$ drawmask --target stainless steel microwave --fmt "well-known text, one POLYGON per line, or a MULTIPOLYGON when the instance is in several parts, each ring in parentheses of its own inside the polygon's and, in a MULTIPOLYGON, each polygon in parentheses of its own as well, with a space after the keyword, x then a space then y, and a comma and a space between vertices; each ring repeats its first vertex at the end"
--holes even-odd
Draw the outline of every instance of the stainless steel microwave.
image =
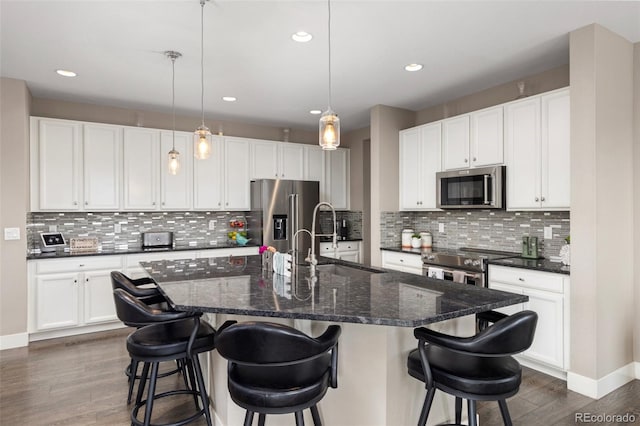
POLYGON ((441 172, 436 173, 436 181, 437 207, 444 209, 502 209, 506 207, 506 166, 494 166, 492 167, 476 168, 461 170, 441 172))

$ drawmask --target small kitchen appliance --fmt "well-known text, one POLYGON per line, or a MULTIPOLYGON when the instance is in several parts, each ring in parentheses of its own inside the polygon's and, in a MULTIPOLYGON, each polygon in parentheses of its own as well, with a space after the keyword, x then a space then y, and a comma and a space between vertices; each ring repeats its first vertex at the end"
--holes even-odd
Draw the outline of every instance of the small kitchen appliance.
POLYGON ((506 205, 505 199, 506 195, 506 166, 495 166, 442 172, 436 173, 436 185, 437 207, 444 209, 503 209, 506 205))
POLYGON ((347 240, 348 238, 348 228, 347 221, 348 220, 344 219, 340 222, 339 234, 340 240, 347 240))
POLYGON ((534 236, 523 236, 522 241, 522 251, 521 256, 524 258, 529 258, 536 259, 539 257, 538 248, 538 238, 534 236))
POLYGON ((41 241, 41 245, 40 249, 42 253, 49 252, 53 252, 57 249, 66 246, 66 242, 61 232, 53 232, 49 233, 40 233, 41 241))
POLYGON ((145 232, 141 234, 142 238, 142 248, 146 250, 165 250, 169 249, 173 247, 173 232, 167 231, 161 232, 145 232))

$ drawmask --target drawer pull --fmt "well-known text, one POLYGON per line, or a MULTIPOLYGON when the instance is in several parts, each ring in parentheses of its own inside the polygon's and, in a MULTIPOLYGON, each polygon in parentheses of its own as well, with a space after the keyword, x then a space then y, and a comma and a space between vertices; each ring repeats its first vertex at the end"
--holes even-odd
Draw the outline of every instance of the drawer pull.
POLYGON ((83 267, 86 265, 84 264, 79 264, 79 267, 83 267))
POLYGON ((526 280, 523 278, 519 277, 518 280, 523 282, 526 280))

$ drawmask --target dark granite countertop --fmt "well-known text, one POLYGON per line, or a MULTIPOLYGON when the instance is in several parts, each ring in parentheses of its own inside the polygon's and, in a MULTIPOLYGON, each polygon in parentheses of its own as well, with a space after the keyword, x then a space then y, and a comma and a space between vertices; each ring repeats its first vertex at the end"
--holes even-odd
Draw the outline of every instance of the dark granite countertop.
POLYGON ((536 259, 514 258, 508 258, 506 259, 501 259, 491 260, 487 263, 491 265, 496 265, 527 269, 545 272, 556 273, 570 275, 570 266, 563 265, 561 262, 553 262, 547 259, 536 259))
POLYGON ((215 249, 223 249, 247 247, 257 247, 256 245, 248 244, 245 246, 239 246, 236 244, 229 244, 227 245, 220 245, 214 246, 210 245, 190 246, 178 246, 171 248, 153 248, 131 247, 127 249, 105 249, 98 251, 78 251, 74 252, 59 250, 54 252, 38 253, 32 253, 27 255, 27 260, 57 259, 86 256, 124 255, 131 254, 167 252, 172 252, 215 249))
POLYGON ((387 270, 368 268, 358 264, 321 257, 323 265, 318 265, 317 279, 312 287, 308 266, 299 266, 294 278, 289 279, 262 268, 262 256, 255 255, 224 258, 145 262, 140 263, 157 283, 175 309, 181 310, 268 317, 275 317, 407 327, 415 327, 527 301, 526 296, 387 270))
POLYGON ((392 251, 410 254, 423 255, 421 254, 433 252, 432 251, 433 249, 412 248, 392 247, 381 247, 380 250, 392 251))
MULTIPOLYGON (((363 241, 363 239, 361 238, 348 238, 344 240, 338 239, 337 242, 352 242, 363 241)), ((321 242, 332 242, 332 237, 319 237, 318 241, 319 240, 321 242)))

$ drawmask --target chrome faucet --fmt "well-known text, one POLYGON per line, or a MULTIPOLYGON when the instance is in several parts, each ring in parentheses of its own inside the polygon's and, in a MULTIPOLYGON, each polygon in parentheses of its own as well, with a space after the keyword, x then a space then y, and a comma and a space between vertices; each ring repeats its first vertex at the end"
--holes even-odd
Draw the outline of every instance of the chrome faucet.
POLYGON ((315 240, 316 236, 332 236, 332 246, 335 250, 337 247, 337 236, 336 227, 337 229, 336 213, 334 207, 330 203, 326 202, 319 202, 315 207, 313 213, 312 223, 311 240, 311 245, 310 252, 308 256, 305 260, 310 263, 310 270, 311 276, 314 276, 316 271, 317 259, 315 251, 315 240), (324 205, 331 209, 333 222, 332 224, 333 228, 333 234, 316 234, 315 230, 316 226, 316 215, 319 208, 324 205))

